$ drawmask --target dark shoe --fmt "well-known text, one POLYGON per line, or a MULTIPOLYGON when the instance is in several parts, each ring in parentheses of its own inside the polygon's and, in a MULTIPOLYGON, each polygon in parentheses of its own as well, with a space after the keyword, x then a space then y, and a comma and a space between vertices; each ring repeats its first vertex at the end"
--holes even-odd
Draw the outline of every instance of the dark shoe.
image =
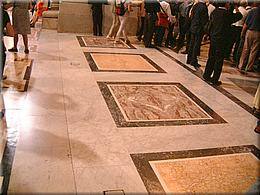
POLYGON ((212 82, 212 85, 215 86, 219 86, 223 83, 220 81, 216 81, 218 82, 212 82))
POLYGON ((7 78, 7 76, 5 75, 3 75, 2 80, 6 80, 7 78))
POLYGON ((255 129, 254 128, 255 133, 260 134, 260 125, 257 125, 255 129))
POLYGON ((182 51, 181 54, 188 54, 188 51, 184 50, 186 51, 182 51))
POLYGON ((18 49, 16 48, 12 48, 7 50, 10 52, 18 52, 18 49))
POLYGON ((26 49, 24 50, 25 54, 29 54, 29 49, 26 49))
POLYGON ((205 77, 204 75, 202 76, 204 81, 210 84, 212 80, 211 78, 205 77))

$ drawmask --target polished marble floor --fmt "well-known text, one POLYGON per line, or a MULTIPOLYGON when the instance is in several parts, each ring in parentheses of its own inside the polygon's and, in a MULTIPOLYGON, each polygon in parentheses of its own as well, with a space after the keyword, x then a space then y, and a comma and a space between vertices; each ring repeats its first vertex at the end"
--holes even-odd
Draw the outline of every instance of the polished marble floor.
MULTIPOLYGON (((255 192, 259 175, 259 137, 253 130, 258 119, 249 111, 253 104, 253 93, 256 85, 259 81, 259 74, 249 75, 231 74, 236 70, 226 66, 231 71, 225 71, 222 75, 223 87, 214 88, 203 81, 199 76, 200 72, 185 64, 185 56, 165 48, 151 49, 145 48, 131 37, 131 46, 122 43, 118 45, 111 43, 104 44, 105 38, 99 40, 94 37, 77 34, 61 34, 51 30, 42 30, 36 27, 30 37, 31 53, 26 57, 23 53, 23 46, 19 46, 18 61, 14 61, 16 55, 8 53, 8 64, 6 70, 12 80, 16 75, 22 85, 22 77, 29 79, 27 91, 4 88, 3 96, 6 115, 1 121, 1 149, 2 153, 0 183, 3 178, 2 192, 31 194, 42 193, 78 194, 83 193, 114 194, 185 192, 224 192, 255 192), (32 62, 30 78, 24 69, 32 62)), ((8 41, 7 48, 13 45, 8 41)))

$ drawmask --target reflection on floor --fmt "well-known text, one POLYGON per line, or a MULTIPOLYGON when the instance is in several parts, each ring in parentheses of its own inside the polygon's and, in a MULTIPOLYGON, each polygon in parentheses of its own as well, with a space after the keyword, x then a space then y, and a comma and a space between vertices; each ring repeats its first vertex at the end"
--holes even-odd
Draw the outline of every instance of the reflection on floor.
POLYGON ((120 39, 119 42, 115 42, 113 39, 109 39, 105 37, 101 37, 85 36, 77 36, 77 38, 79 42, 81 47, 88 47, 111 48, 129 49, 136 49, 129 43, 125 43, 123 39, 120 39))
POLYGON ((7 77, 7 79, 3 81, 3 88, 9 88, 8 91, 12 90, 16 91, 21 92, 27 91, 31 73, 33 61, 32 59, 29 59, 27 55, 24 57, 19 54, 14 54, 14 55, 13 59, 9 59, 6 64, 5 71, 4 73, 7 77))
POLYGON ((241 147, 219 148, 203 150, 170 152, 164 153, 140 154, 133 154, 131 155, 134 161, 138 171, 144 182, 148 191, 148 192, 185 193, 246 193, 258 182, 258 178, 260 178, 259 168, 260 164, 259 159, 260 151, 253 146, 243 146, 241 147))
POLYGON ((249 80, 239 79, 233 78, 229 78, 232 82, 245 91, 253 96, 255 96, 259 82, 260 81, 249 80))

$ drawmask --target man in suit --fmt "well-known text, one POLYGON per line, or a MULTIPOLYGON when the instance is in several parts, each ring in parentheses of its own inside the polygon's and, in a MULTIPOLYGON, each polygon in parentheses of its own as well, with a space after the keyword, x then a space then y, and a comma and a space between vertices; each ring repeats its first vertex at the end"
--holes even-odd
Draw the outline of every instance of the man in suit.
POLYGON ((158 1, 156 0, 145 0, 145 8, 146 14, 144 24, 144 41, 145 47, 153 47, 151 43, 152 41, 155 30, 155 26, 157 19, 157 13, 160 12, 160 5, 158 1))
POLYGON ((103 35, 102 32, 103 14, 103 10, 102 9, 103 3, 107 3, 106 2, 105 0, 89 0, 89 4, 92 4, 91 8, 92 12, 93 22, 93 35, 97 36, 101 36, 103 35))
POLYGON ((193 6, 190 11, 189 15, 190 19, 190 41, 188 55, 187 60, 187 64, 190 64, 196 68, 196 69, 200 67, 197 57, 199 55, 200 51, 201 44, 204 32, 204 28, 206 24, 208 21, 208 11, 207 6, 205 2, 205 0, 196 0, 195 4, 193 6))
POLYGON ((222 68, 224 60, 225 48, 226 44, 225 40, 230 31, 231 27, 231 24, 238 21, 242 18, 242 15, 236 7, 236 13, 235 13, 228 11, 229 9, 230 3, 228 2, 217 3, 217 8, 213 11, 210 17, 210 25, 209 29, 210 39, 210 47, 208 59, 206 66, 206 68, 203 75, 204 80, 212 84, 217 86, 221 84, 221 80, 220 82, 219 80, 222 70, 222 68))

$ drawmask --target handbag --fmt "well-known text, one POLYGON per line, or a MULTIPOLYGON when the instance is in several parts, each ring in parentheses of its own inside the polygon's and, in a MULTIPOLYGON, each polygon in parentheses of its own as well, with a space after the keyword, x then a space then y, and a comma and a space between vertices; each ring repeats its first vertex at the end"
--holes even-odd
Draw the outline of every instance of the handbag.
POLYGON ((168 28, 169 26, 169 22, 167 13, 165 12, 161 5, 160 4, 161 10, 164 12, 159 12, 158 17, 159 17, 157 22, 157 26, 162 26, 160 27, 168 28))
POLYGON ((7 23, 6 28, 6 36, 14 37, 15 33, 13 26, 9 23, 7 23))

